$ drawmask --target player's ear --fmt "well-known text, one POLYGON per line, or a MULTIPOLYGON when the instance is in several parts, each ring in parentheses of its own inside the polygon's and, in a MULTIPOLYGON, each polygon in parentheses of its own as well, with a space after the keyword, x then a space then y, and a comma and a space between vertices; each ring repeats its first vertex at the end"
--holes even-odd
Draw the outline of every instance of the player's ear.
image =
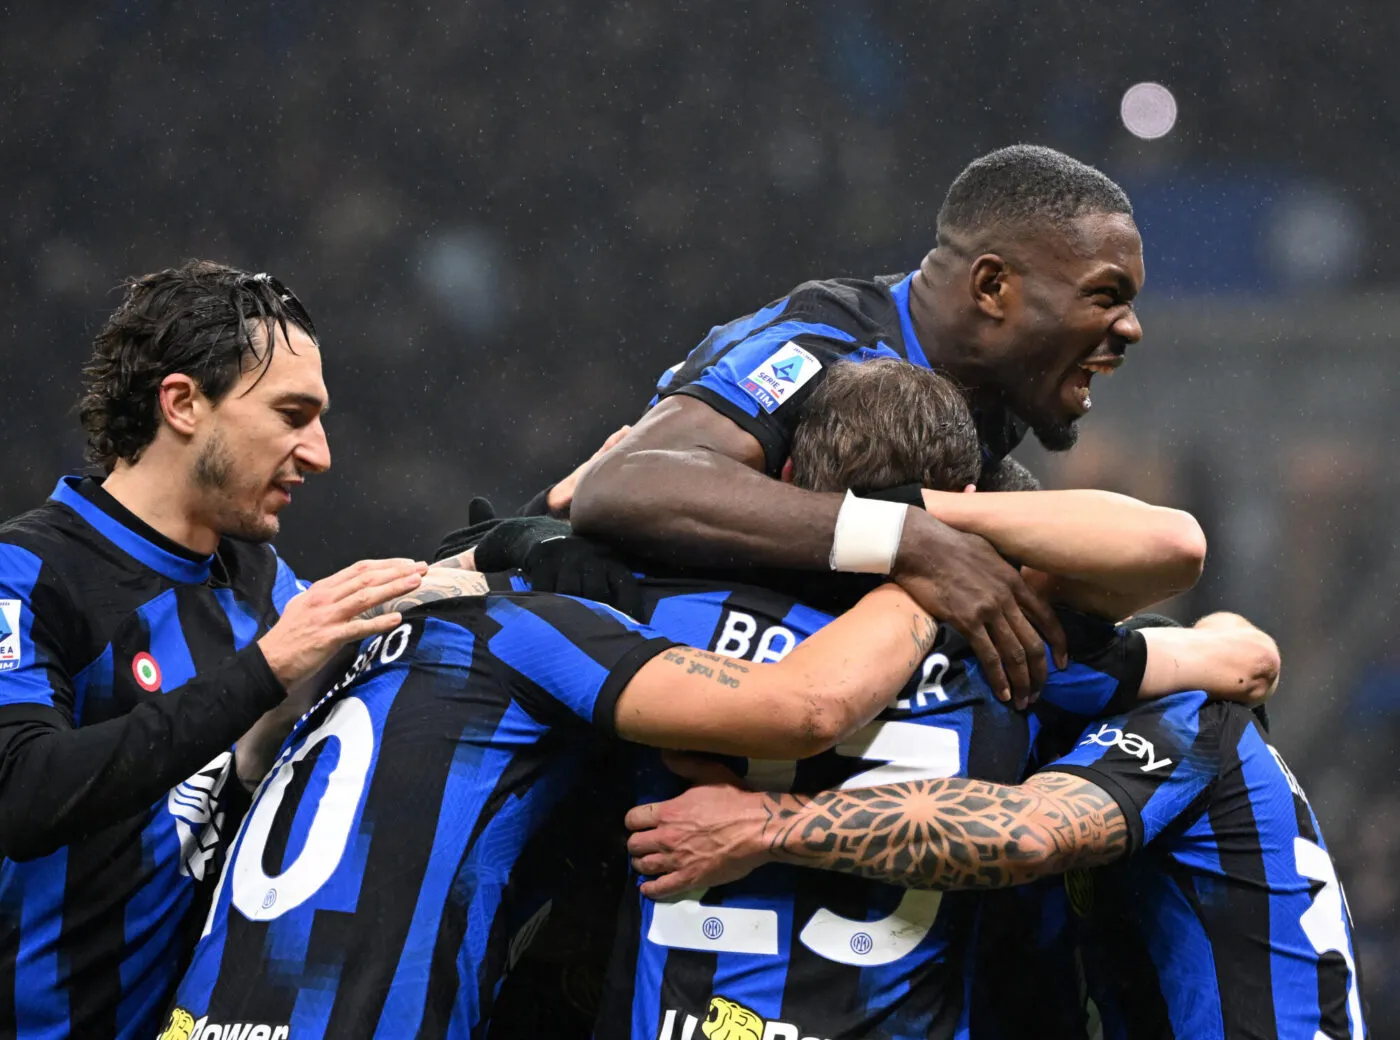
POLYGON ((158 390, 161 414, 164 421, 174 432, 183 436, 191 436, 195 431, 201 414, 207 407, 207 401, 195 380, 187 374, 176 373, 165 376, 158 390))
POLYGON ((785 461, 778 477, 782 482, 792 484, 793 462, 790 456, 785 461))
POLYGON ((964 487, 963 492, 966 493, 976 493, 977 487, 975 483, 969 483, 964 487))
POLYGON ((1004 320, 1014 292, 1013 277, 1010 265, 998 254, 988 253, 979 256, 972 262, 969 273, 969 289, 973 304, 983 314, 996 320, 1004 320))

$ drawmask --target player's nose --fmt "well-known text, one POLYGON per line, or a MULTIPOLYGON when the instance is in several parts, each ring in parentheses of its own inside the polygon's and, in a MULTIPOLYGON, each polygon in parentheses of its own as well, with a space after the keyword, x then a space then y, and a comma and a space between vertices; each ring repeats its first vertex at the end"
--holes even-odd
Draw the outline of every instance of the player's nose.
POLYGON ((1135 311, 1128 308, 1122 315, 1115 320, 1111 328, 1112 334, 1117 338, 1129 344, 1135 344, 1141 341, 1144 333, 1139 319, 1135 311))
POLYGON ((304 436, 298 444, 295 455, 300 470, 316 473, 326 472, 331 467, 331 458, 326 433, 319 418, 304 427, 304 436))

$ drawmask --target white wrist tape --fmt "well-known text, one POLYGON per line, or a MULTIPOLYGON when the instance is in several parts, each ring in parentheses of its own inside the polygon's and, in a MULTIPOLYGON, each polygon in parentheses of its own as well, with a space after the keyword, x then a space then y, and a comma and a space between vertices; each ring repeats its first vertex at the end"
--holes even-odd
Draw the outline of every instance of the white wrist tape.
POLYGON ((837 518, 830 558, 830 568, 835 571, 889 574, 893 566, 909 507, 900 503, 861 499, 848 491, 837 518))

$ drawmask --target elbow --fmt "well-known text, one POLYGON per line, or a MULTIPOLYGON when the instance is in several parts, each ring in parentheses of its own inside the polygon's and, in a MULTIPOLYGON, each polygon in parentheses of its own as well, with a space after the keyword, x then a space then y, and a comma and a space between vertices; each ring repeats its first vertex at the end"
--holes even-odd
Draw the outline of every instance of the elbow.
POLYGON ((1161 563, 1164 587, 1171 594, 1185 592, 1196 585, 1203 571, 1207 550, 1206 537, 1199 523, 1191 514, 1180 510, 1162 509, 1163 521, 1156 540, 1156 554, 1161 563))
POLYGON ((853 727, 852 722, 838 706, 804 695, 787 716, 794 721, 785 734, 786 742, 789 746, 782 757, 805 758, 820 754, 833 748, 849 735, 853 727))
POLYGON ((1241 672, 1246 701, 1252 705, 1264 702, 1276 691, 1281 669, 1281 659, 1275 640, 1260 631, 1258 638, 1251 640, 1241 672))
POLYGON ((607 534, 617 498, 617 475, 625 458, 624 453, 615 450, 601 458, 581 475, 575 490, 569 513, 569 521, 577 534, 596 537, 607 534))
POLYGON ((723 753, 778 760, 797 760, 815 756, 831 749, 848 736, 853 727, 843 711, 838 707, 807 694, 799 696, 782 691, 778 695, 767 698, 768 716, 750 728, 745 726, 742 735, 732 729, 720 743, 726 746, 712 749, 723 753))

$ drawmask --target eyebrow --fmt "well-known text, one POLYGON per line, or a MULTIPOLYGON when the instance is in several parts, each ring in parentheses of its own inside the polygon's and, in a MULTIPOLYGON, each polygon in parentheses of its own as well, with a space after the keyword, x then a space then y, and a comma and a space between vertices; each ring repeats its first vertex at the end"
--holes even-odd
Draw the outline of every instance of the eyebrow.
POLYGON ((289 392, 279 395, 273 402, 274 407, 290 404, 298 405, 314 409, 323 415, 330 411, 330 403, 328 399, 323 399, 313 394, 294 392, 289 392))
POLYGON ((1120 294, 1126 299, 1131 300, 1137 295, 1138 290, 1127 273, 1120 268, 1110 266, 1096 271, 1091 276, 1085 280, 1085 287, 1091 287, 1104 281, 1109 280, 1114 282, 1120 294))

